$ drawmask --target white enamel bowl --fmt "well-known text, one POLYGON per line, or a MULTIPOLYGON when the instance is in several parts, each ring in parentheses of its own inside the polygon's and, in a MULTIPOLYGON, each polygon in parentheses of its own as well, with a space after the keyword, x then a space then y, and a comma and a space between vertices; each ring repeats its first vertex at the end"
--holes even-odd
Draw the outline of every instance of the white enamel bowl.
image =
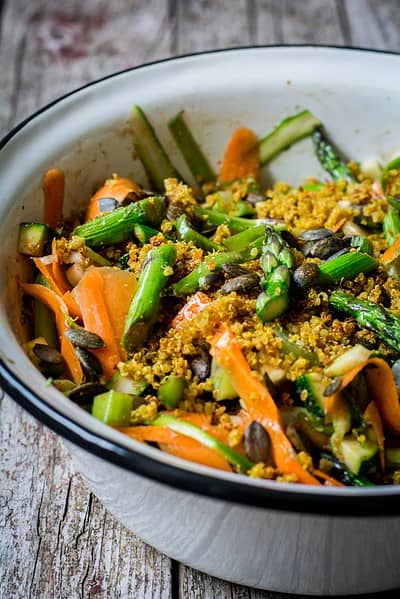
MULTIPOLYGON (((308 594, 359 594, 400 587, 398 557, 400 550, 400 488, 344 489, 313 488, 248 479, 191 464, 139 444, 93 419, 54 389, 48 387, 21 350, 16 337, 20 328, 15 308, 18 295, 16 276, 22 274, 23 264, 15 249, 19 222, 42 218, 41 178, 44 170, 56 165, 67 172, 67 210, 83 206, 95 186, 113 171, 146 182, 142 169, 133 156, 130 140, 125 131, 127 110, 134 101, 146 109, 174 162, 187 175, 165 126, 168 118, 184 108, 191 126, 215 166, 230 132, 240 123, 251 127, 263 135, 280 119, 302 108, 310 108, 325 124, 339 146, 358 160, 375 156, 384 160, 398 148, 400 133, 400 87, 396 75, 400 66, 400 57, 386 53, 316 47, 271 47, 232 50, 196 55, 143 66, 99 81, 56 101, 20 125, 3 140, 0 157, 1 312, 0 348, 1 354, 0 377, 6 391, 27 410, 67 439, 75 465, 98 497, 114 515, 147 542, 175 559, 218 577, 259 588, 308 594)), ((264 176, 296 183, 309 176, 322 174, 306 139, 280 157, 264 171, 264 176)))

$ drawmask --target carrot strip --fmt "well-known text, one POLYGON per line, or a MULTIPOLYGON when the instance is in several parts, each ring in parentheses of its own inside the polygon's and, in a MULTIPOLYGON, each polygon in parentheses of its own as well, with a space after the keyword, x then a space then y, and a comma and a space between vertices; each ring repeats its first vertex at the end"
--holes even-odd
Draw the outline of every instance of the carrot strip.
POLYGON ((259 171, 259 152, 257 144, 258 139, 254 132, 248 128, 240 127, 234 131, 227 145, 219 174, 219 180, 222 182, 229 182, 236 179, 252 176, 258 179, 259 171))
POLYGON ((400 435, 400 406, 397 388, 394 379, 392 371, 389 365, 385 360, 375 357, 369 360, 367 363, 375 367, 371 368, 367 368, 365 372, 367 384, 371 399, 375 402, 378 408, 384 424, 393 434, 400 435))
POLYGON ((58 261, 54 261, 51 265, 53 278, 61 292, 62 296, 63 295, 68 292, 71 288, 60 265, 58 261))
POLYGON ((340 220, 332 227, 331 228, 332 232, 335 233, 340 230, 345 223, 348 219, 348 217, 345 217, 340 220))
POLYGON ((190 298, 177 314, 171 323, 171 328, 182 328, 186 322, 190 321, 202 311, 212 300, 203 292, 199 291, 192 296, 190 298))
POLYGON ((266 429, 270 435, 273 457, 276 465, 283 474, 295 474, 298 481, 306 484, 319 485, 319 481, 303 468, 298 461, 296 454, 290 442, 283 431, 279 410, 268 390, 254 377, 248 364, 232 331, 226 327, 222 327, 210 340, 212 354, 220 365, 227 370, 232 384, 239 395, 243 405, 253 419, 259 421, 266 429))
POLYGON ((128 194, 132 193, 140 195, 141 191, 138 185, 129 179, 120 177, 118 175, 114 174, 112 179, 106 180, 105 183, 90 199, 86 214, 86 221, 93 219, 99 215, 99 206, 98 201, 103 198, 112 198, 121 204, 128 194))
POLYGON ((45 264, 41 258, 32 258, 34 263, 36 267, 41 273, 49 284, 52 291, 54 291, 58 296, 62 297, 63 293, 54 277, 52 266, 52 264, 45 264))
POLYGON ((365 421, 372 426, 375 433, 379 450, 380 461, 381 467, 384 472, 385 468, 385 440, 382 420, 378 409, 374 401, 371 401, 368 405, 365 411, 363 416, 365 421))
POLYGON ((73 318, 77 318, 82 319, 82 314, 79 306, 74 297, 69 290, 66 293, 61 296, 63 300, 67 306, 69 313, 73 318))
POLYGON ((82 382, 83 376, 82 369, 73 347, 69 340, 64 335, 65 331, 68 327, 66 320, 66 315, 68 315, 68 310, 66 305, 62 298, 57 295, 54 291, 40 284, 20 284, 24 292, 47 305, 54 313, 56 321, 56 325, 60 340, 61 349, 61 353, 65 361, 74 382, 78 384, 82 382))
POLYGON ((370 360, 366 360, 356 366, 341 377, 340 385, 336 392, 326 398, 325 409, 327 414, 331 414, 335 410, 335 406, 342 403, 340 397, 341 391, 347 387, 353 380, 368 364, 370 360))
MULTIPOLYGON (((93 267, 88 269, 79 284, 78 302, 81 310, 83 322, 86 329, 99 335, 105 343, 105 347, 94 351, 101 364, 106 377, 111 377, 116 370, 117 365, 121 358, 121 353, 115 338, 109 315, 104 298, 104 280, 98 268, 93 267)), ((118 305, 113 308, 118 311, 118 305)))
POLYGON ((342 483, 338 481, 324 472, 317 469, 313 469, 312 471, 315 476, 325 481, 326 486, 344 487, 345 485, 342 483))
MULTIPOLYGON (((200 442, 175 432, 166 427, 149 425, 151 426, 122 427, 118 429, 132 438, 142 442, 154 442, 159 444, 161 449, 178 457, 208 466, 228 471, 233 471, 227 461, 214 451, 203 446, 200 442)), ((197 414, 189 415, 185 414, 185 420, 201 426, 202 419, 196 419, 195 416, 202 416, 197 414)), ((203 429, 217 437, 214 430, 218 427, 209 426, 203 429)), ((226 442, 226 434, 224 441, 226 442)))
POLYGON ((164 451, 177 457, 210 467, 225 471, 232 472, 232 469, 226 460, 215 452, 208 448, 202 446, 198 443, 198 447, 185 447, 179 444, 161 444, 160 448, 164 451))
POLYGON ((391 262, 396 258, 398 257, 400 250, 400 235, 398 235, 396 239, 392 245, 384 252, 380 258, 381 262, 385 264, 387 264, 391 262))
POLYGON ((58 169, 51 169, 45 173, 43 181, 44 207, 44 223, 54 229, 61 222, 64 198, 65 186, 65 177, 63 172, 58 169))

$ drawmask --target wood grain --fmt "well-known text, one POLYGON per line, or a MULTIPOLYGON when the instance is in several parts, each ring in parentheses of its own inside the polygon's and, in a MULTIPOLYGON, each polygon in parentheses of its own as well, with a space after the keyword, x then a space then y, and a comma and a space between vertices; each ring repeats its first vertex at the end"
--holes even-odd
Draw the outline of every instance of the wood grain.
MULTIPOLYGON (((4 132, 40 106, 63 93, 88 81, 129 66, 167 56, 216 48, 251 44, 312 43, 364 46, 398 51, 400 47, 400 17, 398 0, 145 0, 65 0, 58 2, 51 0, 3 0, 0 4, 1 29, 0 42, 0 131, 4 132)), ((157 597, 261 599, 266 598, 285 599, 286 595, 256 591, 215 579, 169 560, 144 544, 120 524, 107 512, 73 472, 68 454, 61 440, 26 414, 6 397, 0 403, 0 597, 66 598, 85 597, 157 597)))

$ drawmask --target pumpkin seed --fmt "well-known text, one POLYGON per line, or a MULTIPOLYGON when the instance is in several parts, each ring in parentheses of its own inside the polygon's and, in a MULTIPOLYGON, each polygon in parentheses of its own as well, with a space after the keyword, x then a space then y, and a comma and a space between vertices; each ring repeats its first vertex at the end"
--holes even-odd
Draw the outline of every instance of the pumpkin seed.
POLYGON ((63 357, 59 351, 45 344, 41 344, 37 343, 33 348, 33 352, 37 358, 46 364, 50 365, 63 365, 64 361, 63 357))
POLYGON ((394 362, 392 366, 392 372, 394 377, 395 383, 397 387, 400 387, 400 360, 398 360, 394 362))
POLYGON ((347 253, 349 251, 347 247, 346 248, 342 248, 342 249, 329 256, 330 257, 326 259, 326 263, 327 262, 336 258, 347 253))
POLYGON ((302 289, 308 289, 314 286, 317 282, 319 277, 320 271, 318 265, 312 262, 305 262, 294 271, 292 277, 294 284, 298 287, 302 289))
POLYGON ((258 421, 252 421, 246 429, 244 436, 244 447, 247 457, 255 463, 266 462, 269 456, 270 450, 270 440, 268 432, 265 429, 258 421))
POLYGON ((65 335, 67 338, 75 347, 79 347, 85 349, 100 349, 105 345, 101 337, 94 333, 78 328, 70 328, 65 331, 65 335))
POLYGON ((96 382, 103 372, 101 364, 98 358, 93 354, 87 350, 81 347, 76 347, 75 351, 83 370, 87 382, 96 382))
POLYGON ((306 230, 298 236, 300 240, 307 241, 315 241, 324 239, 330 237, 332 237, 333 233, 330 229, 324 228, 314 228, 306 230))
POLYGON ((191 359, 190 363, 190 367, 194 376, 195 376, 201 381, 206 380, 210 376, 211 368, 211 357, 208 351, 204 347, 199 346, 197 355, 191 359))
POLYGON ((324 397, 328 397, 337 391, 340 387, 342 380, 341 376, 337 376, 328 384, 323 393, 324 397))
POLYGON ((113 211, 115 209, 120 205, 118 201, 113 198, 109 197, 105 197, 98 200, 98 205, 99 211, 100 213, 113 211))
POLYGON ((310 254, 312 257, 316 257, 324 260, 333 254, 344 248, 349 247, 351 241, 347 238, 329 237, 316 241, 311 249, 310 254))
POLYGON ((259 276, 255 273, 249 272, 243 275, 235 277, 229 280, 221 287, 220 291, 224 294, 228 294, 232 292, 245 293, 255 287, 259 285, 259 276))
POLYGON ((221 266, 224 273, 228 275, 230 277, 238 277, 249 273, 252 272, 243 267, 239 264, 235 263, 226 263, 221 266))
POLYGON ((100 383, 96 382, 88 382, 77 386, 73 390, 69 392, 68 397, 73 401, 79 405, 83 405, 91 403, 91 402, 95 396, 105 392, 108 390, 106 386, 100 383))
POLYGON ((209 274, 204 276, 199 279, 199 287, 204 290, 208 290, 212 288, 217 282, 219 278, 219 274, 217 273, 211 273, 209 274))

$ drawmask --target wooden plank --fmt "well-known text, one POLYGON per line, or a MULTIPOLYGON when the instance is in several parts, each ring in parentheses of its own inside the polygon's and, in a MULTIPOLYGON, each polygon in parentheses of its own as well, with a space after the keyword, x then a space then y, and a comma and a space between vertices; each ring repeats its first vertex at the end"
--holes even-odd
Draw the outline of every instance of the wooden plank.
POLYGON ((72 599, 97 594, 103 597, 130 597, 171 598, 171 577, 170 560, 143 543, 111 516, 72 470, 69 455, 64 445, 56 435, 37 423, 6 397, 1 408, 0 447, 4 449, 1 461, 1 486, 0 497, 2 534, 0 538, 0 597, 24 598, 29 597, 52 597, 72 599))
POLYGON ((215 2, 211 0, 183 1, 179 2, 172 2, 175 9, 172 15, 175 21, 174 33, 176 37, 172 43, 173 52, 178 54, 202 51, 211 49, 249 44, 250 40, 246 0, 219 0, 215 2))
POLYGON ((398 0, 353 0, 346 2, 343 6, 343 10, 347 15, 349 24, 350 44, 354 46, 367 47, 384 50, 400 51, 400 21, 399 4, 398 0))
POLYGON ((256 38, 257 43, 262 44, 279 43, 277 44, 302 43, 343 44, 344 42, 335 0, 325 0, 322 4, 321 0, 307 0, 307 2, 300 2, 296 0, 282 0, 278 2, 271 0, 255 0, 255 6, 257 27, 256 38))

